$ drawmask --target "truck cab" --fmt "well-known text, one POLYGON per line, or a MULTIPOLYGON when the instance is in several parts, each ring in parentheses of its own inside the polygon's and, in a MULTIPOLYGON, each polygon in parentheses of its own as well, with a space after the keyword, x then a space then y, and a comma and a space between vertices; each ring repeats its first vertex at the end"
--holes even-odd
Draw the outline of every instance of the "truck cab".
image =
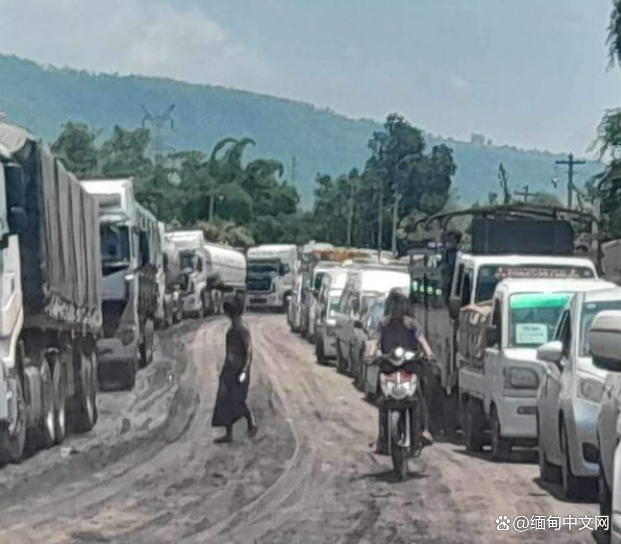
POLYGON ((202 317, 206 315, 207 307, 206 294, 208 270, 206 265, 207 257, 204 235, 200 229, 190 231, 175 231, 167 234, 168 239, 175 245, 178 255, 179 282, 181 289, 181 296, 183 304, 183 315, 189 317, 202 317))
POLYGON ((459 393, 466 446, 469 451, 479 451, 486 444, 491 444, 492 459, 499 460, 508 455, 512 446, 534 446, 537 442, 536 410, 537 406, 537 392, 546 370, 546 365, 537 359, 537 348, 553 339, 559 319, 575 292, 593 283, 601 283, 597 280, 543 280, 507 279, 498 284, 490 300, 465 306, 460 310, 459 347, 457 357, 459 393))
POLYGON ((286 312, 295 281, 295 274, 298 264, 298 250, 296 245, 264 245, 255 247, 249 249, 247 255, 247 286, 248 303, 249 307, 277 310, 286 312))
POLYGON ((100 380, 107 386, 119 386, 129 389, 133 388, 138 368, 149 364, 153 357, 154 332, 159 296, 157 279, 158 263, 161 259, 161 249, 157 219, 136 201, 132 179, 99 179, 82 181, 82 186, 99 202, 100 241, 101 245, 103 284, 103 338, 97 343, 100 354, 100 380))

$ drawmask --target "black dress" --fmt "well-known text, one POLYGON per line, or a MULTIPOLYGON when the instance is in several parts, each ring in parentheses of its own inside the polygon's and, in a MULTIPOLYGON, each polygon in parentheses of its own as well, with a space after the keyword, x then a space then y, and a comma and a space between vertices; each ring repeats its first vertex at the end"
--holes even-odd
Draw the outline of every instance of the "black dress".
POLYGON ((226 359, 219 378, 219 386, 212 421, 212 427, 224 427, 232 425, 239 419, 249 413, 246 404, 250 379, 250 373, 249 369, 244 383, 239 383, 238 378, 246 363, 247 354, 251 344, 251 338, 249 330, 245 323, 232 324, 226 335, 226 359))

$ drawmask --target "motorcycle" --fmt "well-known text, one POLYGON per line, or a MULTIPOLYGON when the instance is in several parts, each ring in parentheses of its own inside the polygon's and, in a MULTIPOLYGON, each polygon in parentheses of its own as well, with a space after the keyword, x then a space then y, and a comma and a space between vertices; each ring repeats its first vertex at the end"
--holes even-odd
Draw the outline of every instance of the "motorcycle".
POLYGON ((418 413, 418 409, 422 399, 419 380, 417 372, 423 362, 412 352, 399 347, 394 350, 388 355, 379 356, 373 363, 379 365, 379 375, 381 396, 378 402, 388 413, 387 422, 388 452, 392 459, 394 470, 401 481, 407 477, 408 469, 408 459, 419 457, 423 449, 422 426, 418 413))

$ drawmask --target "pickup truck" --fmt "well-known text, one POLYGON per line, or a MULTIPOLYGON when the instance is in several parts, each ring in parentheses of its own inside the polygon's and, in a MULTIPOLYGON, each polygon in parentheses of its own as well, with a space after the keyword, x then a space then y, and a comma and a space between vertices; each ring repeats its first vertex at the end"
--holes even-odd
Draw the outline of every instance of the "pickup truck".
POLYGON ((507 279, 498 285, 491 300, 466 306, 460 311, 458 364, 459 370, 459 394, 466 448, 470 451, 480 451, 485 444, 490 444, 492 459, 499 460, 505 458, 513 445, 532 446, 537 443, 536 410, 538 388, 546 369, 545 363, 537 360, 536 349, 552 339, 560 316, 576 290, 598 280, 535 280, 507 279))

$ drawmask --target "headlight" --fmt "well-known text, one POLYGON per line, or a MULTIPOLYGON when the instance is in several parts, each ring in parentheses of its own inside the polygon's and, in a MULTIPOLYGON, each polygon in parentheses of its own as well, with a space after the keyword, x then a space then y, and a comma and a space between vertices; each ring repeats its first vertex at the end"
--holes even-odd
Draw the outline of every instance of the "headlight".
POLYGON ((539 385, 539 378, 537 372, 531 369, 516 367, 511 367, 503 369, 503 374, 504 388, 509 389, 537 389, 539 385))
POLYGON ((404 349, 401 347, 397 347, 394 352, 394 355, 398 358, 402 358, 404 355, 404 349))
POLYGON ((603 394, 604 384, 596 379, 586 378, 580 378, 578 382, 578 396, 593 403, 600 403, 603 394))

